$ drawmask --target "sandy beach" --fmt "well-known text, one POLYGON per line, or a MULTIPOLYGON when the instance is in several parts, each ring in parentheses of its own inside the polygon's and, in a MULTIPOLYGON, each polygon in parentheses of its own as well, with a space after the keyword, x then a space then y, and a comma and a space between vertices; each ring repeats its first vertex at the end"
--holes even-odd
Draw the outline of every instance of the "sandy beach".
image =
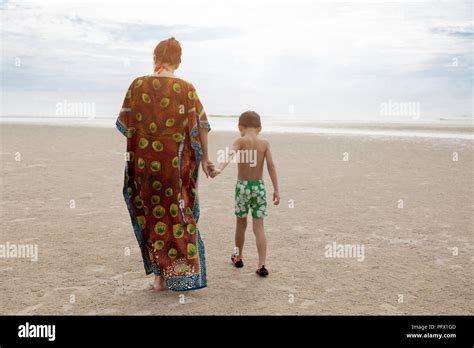
MULTIPOLYGON (((201 207, 200 227, 206 248, 208 288, 186 293, 156 293, 147 289, 153 277, 145 275, 140 254, 122 194, 125 140, 115 129, 97 128, 1 124, 1 138, 1 223, 0 244, 34 244, 38 246, 38 259, 0 258, 0 314, 135 314, 139 315, 206 314, 474 314, 473 275, 473 152, 470 140, 283 134, 263 134, 271 142, 280 180, 282 203, 278 206, 269 206, 269 216, 266 220, 269 278, 261 279, 255 275, 257 256, 252 231, 247 231, 244 269, 234 269, 229 258, 233 248, 233 197, 236 169, 234 165, 218 178, 211 180, 201 176, 199 191, 201 207), (326 257, 325 248, 333 243, 363 245, 365 259, 326 257), (453 153, 457 153, 457 161, 453 161, 453 153)), ((238 133, 213 131, 210 135, 211 159, 215 159, 217 150, 229 146, 238 133)), ((265 177, 269 197, 272 191, 270 180, 265 177)))

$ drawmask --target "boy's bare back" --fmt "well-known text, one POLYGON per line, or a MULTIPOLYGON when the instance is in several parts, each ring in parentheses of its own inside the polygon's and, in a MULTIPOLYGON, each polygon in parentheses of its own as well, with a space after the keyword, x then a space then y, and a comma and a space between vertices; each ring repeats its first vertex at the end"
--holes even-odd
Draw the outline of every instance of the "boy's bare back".
POLYGON ((252 136, 246 135, 237 139, 234 144, 234 148, 238 149, 240 158, 238 162, 238 179, 243 180, 261 180, 263 177, 263 170, 265 159, 269 145, 268 141, 257 136, 252 136))

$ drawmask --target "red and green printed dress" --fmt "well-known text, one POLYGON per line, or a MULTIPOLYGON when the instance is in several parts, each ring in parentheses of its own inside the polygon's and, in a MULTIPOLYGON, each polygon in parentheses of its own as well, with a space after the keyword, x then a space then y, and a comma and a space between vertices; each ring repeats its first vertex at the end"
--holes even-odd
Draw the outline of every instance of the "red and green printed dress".
POLYGON ((178 78, 150 75, 136 78, 129 87, 119 116, 116 123, 118 130, 127 137, 126 167, 123 193, 130 215, 135 234, 141 249, 146 274, 162 275, 165 279, 167 287, 172 290, 181 291, 198 289, 207 286, 204 247, 197 224, 199 216, 199 205, 197 191, 197 182, 202 152, 199 136, 199 128, 210 128, 204 109, 192 84, 178 78))

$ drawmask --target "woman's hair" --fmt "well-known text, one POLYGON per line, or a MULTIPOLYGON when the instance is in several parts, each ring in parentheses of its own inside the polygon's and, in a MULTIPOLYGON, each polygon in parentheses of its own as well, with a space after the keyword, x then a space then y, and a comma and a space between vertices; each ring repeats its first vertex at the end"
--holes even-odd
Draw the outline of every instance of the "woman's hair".
POLYGON ((260 117, 256 112, 252 111, 247 111, 243 113, 242 113, 239 118, 239 126, 246 128, 261 128, 261 124, 260 117))
POLYGON ((155 66, 156 65, 164 64, 177 65, 181 62, 181 54, 182 52, 180 44, 174 37, 162 41, 155 47, 153 58, 155 66))

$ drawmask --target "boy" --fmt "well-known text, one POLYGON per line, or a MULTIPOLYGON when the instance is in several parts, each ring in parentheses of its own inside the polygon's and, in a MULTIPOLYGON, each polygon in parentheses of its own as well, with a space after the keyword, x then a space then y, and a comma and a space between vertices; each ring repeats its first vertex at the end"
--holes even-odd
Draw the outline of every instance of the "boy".
POLYGON ((221 173, 234 156, 237 156, 236 161, 238 165, 238 179, 235 190, 235 213, 236 217, 235 248, 231 259, 235 267, 239 268, 243 267, 242 253, 243 249, 247 224, 247 216, 250 209, 253 219, 253 229, 256 239, 259 261, 256 273, 263 277, 269 274, 265 266, 265 262, 267 245, 264 230, 263 218, 268 215, 266 208, 266 194, 263 179, 263 168, 265 159, 268 171, 274 188, 273 203, 278 206, 280 199, 276 169, 272 157, 269 142, 259 137, 261 126, 260 117, 256 112, 246 111, 239 118, 239 128, 241 135, 233 144, 232 148, 225 161, 220 163, 211 173, 211 177, 215 177, 221 173))

